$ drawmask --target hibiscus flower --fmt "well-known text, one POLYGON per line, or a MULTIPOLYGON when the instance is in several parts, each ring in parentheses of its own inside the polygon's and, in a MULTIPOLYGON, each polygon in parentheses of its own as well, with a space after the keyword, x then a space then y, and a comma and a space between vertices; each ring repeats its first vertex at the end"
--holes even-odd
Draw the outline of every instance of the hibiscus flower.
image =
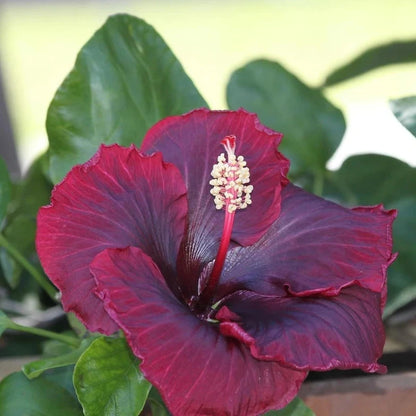
POLYGON ((41 209, 38 218, 37 249, 46 273, 61 292, 65 310, 74 312, 89 330, 110 334, 121 327, 135 355, 141 359, 140 367, 145 376, 160 392, 172 415, 259 415, 269 410, 282 408, 294 398, 309 370, 317 371, 358 368, 368 372, 384 372, 385 368, 376 362, 382 353, 384 333, 381 315, 386 299, 386 269, 393 259, 391 227, 396 211, 386 211, 381 206, 347 209, 308 193, 290 183, 286 177, 290 162, 277 150, 282 135, 262 126, 256 116, 245 111, 212 111, 200 109, 184 115, 165 118, 150 129, 140 147, 102 146, 87 163, 73 168, 53 192, 50 205, 41 209))

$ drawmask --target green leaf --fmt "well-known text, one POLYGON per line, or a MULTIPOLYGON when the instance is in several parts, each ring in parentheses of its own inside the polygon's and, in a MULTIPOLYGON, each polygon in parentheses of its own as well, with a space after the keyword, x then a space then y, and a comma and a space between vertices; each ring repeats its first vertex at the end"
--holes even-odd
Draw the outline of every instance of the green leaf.
POLYGON ((51 382, 60 386, 66 390, 77 402, 79 407, 81 408, 74 387, 73 382, 73 378, 74 364, 69 366, 61 367, 49 370, 42 374, 39 378, 44 378, 51 382))
POLYGON ((263 415, 265 416, 314 416, 315 414, 311 409, 307 407, 303 401, 297 396, 295 399, 284 408, 280 410, 276 411, 270 411, 263 415))
MULTIPOLYGON (((34 162, 23 180, 17 188, 16 195, 11 204, 10 214, 7 218, 7 223, 3 233, 6 238, 22 255, 36 263, 37 259, 35 248, 36 218, 39 208, 49 202, 52 185, 48 179, 44 175, 42 166, 46 157, 44 154, 34 162)), ((0 261, 4 274, 6 280, 13 289, 18 285, 22 271, 22 267, 3 247, 0 251, 0 261)))
MULTIPOLYGON (((367 154, 350 157, 344 162, 338 171, 332 172, 329 175, 331 182, 336 184, 343 191, 346 198, 345 201, 352 205, 373 205, 381 203, 385 204, 389 208, 395 208, 394 203, 407 195, 416 195, 416 169, 397 159, 387 156, 372 154, 367 154)), ((328 190, 326 187, 323 194, 328 195, 328 190)))
POLYGON ((27 364, 23 366, 22 371, 29 379, 33 379, 41 375, 44 371, 55 368, 58 368, 75 364, 81 355, 92 342, 93 342, 94 338, 87 338, 82 341, 80 347, 68 353, 55 357, 41 359, 27 364))
POLYGON ((158 121, 166 116, 183 113, 206 104, 174 55, 156 31, 142 20, 128 15, 116 15, 109 18, 104 25, 81 50, 77 58, 74 68, 57 91, 49 109, 47 119, 47 128, 50 145, 50 166, 51 176, 54 182, 58 182, 73 165, 84 162, 94 154, 101 143, 140 144, 147 130, 158 121))
POLYGON ((313 172, 321 175, 325 170, 326 162, 332 155, 340 143, 345 131, 345 121, 342 113, 325 98, 320 91, 310 88, 276 62, 264 60, 258 60, 250 63, 234 72, 227 87, 227 101, 230 108, 235 109, 242 107, 252 112, 257 113, 261 121, 267 126, 284 134, 283 142, 279 148, 291 161, 291 174, 295 175, 301 172, 313 172))
POLYGON ((406 198, 403 194, 404 198, 394 204, 398 211, 398 215, 393 227, 393 234, 394 250, 399 253, 398 257, 394 263, 390 266, 388 274, 388 301, 384 313, 385 318, 390 315, 399 308, 405 305, 416 298, 416 245, 415 241, 416 219, 416 195, 406 198))
POLYGON ((150 401, 150 407, 152 416, 170 416, 170 414, 166 407, 161 403, 159 402, 150 401))
POLYGON ((416 138, 416 96, 412 96, 390 101, 390 107, 396 117, 404 127, 406 127, 416 138))
POLYGON ((0 310, 0 337, 4 331, 8 328, 10 320, 9 319, 6 315, 5 313, 0 310))
POLYGON ((21 183, 18 189, 16 198, 12 205, 14 205, 12 215, 17 216, 25 215, 36 219, 37 214, 40 207, 49 203, 53 185, 49 179, 45 176, 44 167, 45 163, 49 160, 46 153, 36 159, 30 167, 27 173, 21 183))
POLYGON ((49 339, 42 342, 42 356, 51 358, 52 357, 57 357, 61 355, 64 355, 73 351, 74 347, 73 347, 68 344, 58 340, 53 339, 49 339))
MULTIPOLYGON (((6 228, 4 232, 6 239, 26 257, 27 255, 29 258, 31 254, 35 252, 34 239, 35 241, 36 224, 35 219, 27 216, 16 216, 6 228)), ((16 288, 19 283, 23 268, 8 252, 4 247, 0 251, 0 260, 3 270, 5 279, 12 289, 16 288)))
POLYGON ((0 415, 5 416, 15 416, 19 415, 26 416, 82 416, 82 411, 76 399, 65 389, 59 385, 48 380, 42 377, 35 380, 28 380, 21 372, 11 374, 0 383, 0 415))
POLYGON ((127 416, 138 415, 144 407, 151 385, 144 378, 138 368, 138 361, 132 354, 124 339, 117 339, 101 337, 94 341, 77 362, 74 373, 74 384, 79 400, 83 407, 85 416, 108 416, 117 414, 117 416, 127 416))
POLYGON ((5 163, 1 157, 0 159, 0 226, 2 222, 3 222, 11 196, 11 187, 12 187, 8 170, 5 163))
POLYGON ((416 61, 416 40, 412 40, 408 41, 398 41, 374 47, 365 51, 351 61, 343 65, 335 70, 326 77, 323 87, 328 87, 355 77, 377 68, 392 64, 407 63, 416 61))
POLYGON ((169 416, 171 415, 167 408, 166 407, 158 391, 153 387, 150 391, 148 398, 148 402, 150 406, 152 414, 152 416, 169 416))

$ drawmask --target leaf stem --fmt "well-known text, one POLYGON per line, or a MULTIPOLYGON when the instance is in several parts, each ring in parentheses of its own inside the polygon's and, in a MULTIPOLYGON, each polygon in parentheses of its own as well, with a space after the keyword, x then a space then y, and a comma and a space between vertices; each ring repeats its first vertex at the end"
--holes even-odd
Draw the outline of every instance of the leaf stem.
POLYGON ((8 241, 4 235, 0 233, 0 246, 4 247, 9 253, 20 265, 26 269, 37 282, 47 293, 55 302, 57 299, 57 292, 53 285, 49 282, 45 276, 40 272, 8 241))
POLYGON ((65 335, 40 328, 30 327, 23 326, 15 323, 9 319, 7 324, 7 328, 40 336, 60 341, 65 343, 74 347, 79 347, 80 343, 78 339, 71 336, 65 335))

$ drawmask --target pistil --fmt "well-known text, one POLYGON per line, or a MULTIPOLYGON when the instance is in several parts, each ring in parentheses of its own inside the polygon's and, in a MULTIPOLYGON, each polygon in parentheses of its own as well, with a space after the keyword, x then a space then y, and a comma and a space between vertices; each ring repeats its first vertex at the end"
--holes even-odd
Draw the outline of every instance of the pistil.
POLYGON ((251 194, 253 186, 249 185, 250 177, 250 173, 243 156, 235 156, 236 140, 235 136, 226 136, 221 142, 227 153, 227 160, 223 152, 217 159, 218 163, 214 165, 211 174, 213 178, 209 183, 213 186, 211 193, 214 197, 214 202, 217 210, 225 209, 224 225, 219 247, 207 285, 203 290, 200 296, 200 301, 209 302, 212 298, 216 287, 219 281, 223 268, 230 243, 235 215, 237 209, 243 209, 251 204, 251 194))

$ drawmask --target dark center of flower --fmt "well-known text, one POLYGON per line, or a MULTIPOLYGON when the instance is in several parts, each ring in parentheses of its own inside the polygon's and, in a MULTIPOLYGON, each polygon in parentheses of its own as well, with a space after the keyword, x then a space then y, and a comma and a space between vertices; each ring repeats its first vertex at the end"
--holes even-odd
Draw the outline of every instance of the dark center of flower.
POLYGON ((227 160, 223 152, 218 156, 217 163, 213 166, 210 183, 213 187, 210 192, 214 197, 214 201, 216 209, 225 211, 224 225, 219 247, 210 276, 209 275, 208 281, 199 298, 200 303, 207 304, 213 299, 214 292, 220 278, 224 264, 231 237, 235 214, 236 210, 245 208, 251 204, 251 194, 253 186, 249 185, 250 179, 250 173, 243 156, 236 157, 235 153, 236 143, 236 137, 232 135, 225 137, 221 142, 227 153, 227 160))

